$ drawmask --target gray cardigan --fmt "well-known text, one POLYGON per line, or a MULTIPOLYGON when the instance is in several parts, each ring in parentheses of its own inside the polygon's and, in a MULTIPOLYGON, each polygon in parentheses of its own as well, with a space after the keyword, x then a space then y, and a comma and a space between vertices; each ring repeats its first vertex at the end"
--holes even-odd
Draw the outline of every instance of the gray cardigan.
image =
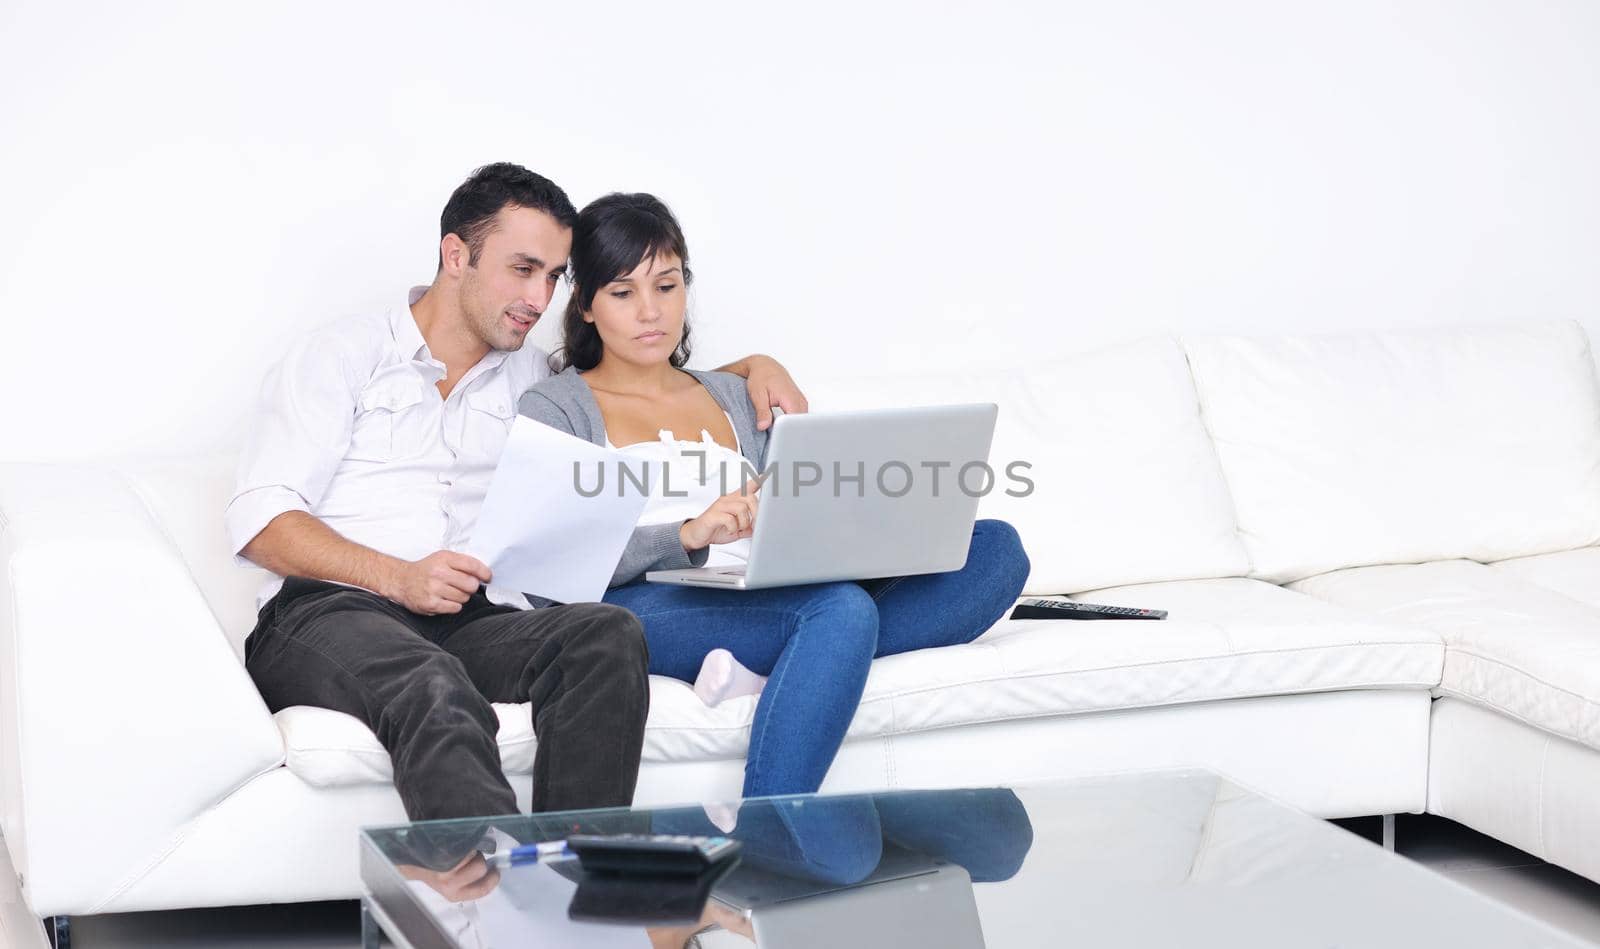
MULTIPOLYGON (((518 407, 520 414, 603 447, 607 436, 597 400, 576 369, 571 367, 535 385, 521 396, 518 407)), ((686 568, 704 564, 707 551, 686 552, 680 543, 678 523, 638 526, 630 539, 609 585, 615 587, 634 581, 649 570, 686 568)), ((685 369, 703 385, 715 401, 731 417, 742 454, 760 471, 764 466, 768 434, 756 428, 755 410, 748 396, 745 379, 731 373, 717 371, 709 372, 685 369)))

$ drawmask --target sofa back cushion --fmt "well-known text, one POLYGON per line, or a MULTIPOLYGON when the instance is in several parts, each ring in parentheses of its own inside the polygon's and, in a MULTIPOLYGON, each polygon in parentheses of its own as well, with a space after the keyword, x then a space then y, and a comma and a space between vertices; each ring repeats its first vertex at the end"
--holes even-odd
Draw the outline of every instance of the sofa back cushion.
POLYGON ((117 466, 117 472, 131 485, 182 558, 237 655, 243 656, 243 643, 256 623, 255 597, 270 575, 262 569, 237 565, 232 555, 221 517, 235 485, 235 456, 219 454, 155 461, 126 462, 117 466))
POLYGON ((1033 566, 1025 592, 1036 594, 1071 592, 1150 581, 1241 576, 1249 569, 1217 458, 1198 416, 1198 406, 1182 350, 1174 340, 1159 337, 1080 356, 992 371, 963 371, 958 367, 931 367, 916 375, 874 376, 866 373, 800 380, 815 411, 988 401, 1001 406, 989 461, 996 474, 995 488, 980 502, 980 516, 1006 519, 1019 530, 1033 566), (1025 491, 1027 485, 1007 475, 1013 461, 1027 464, 1016 471, 1032 482, 1032 493, 1014 498, 1006 490, 1025 491))
MULTIPOLYGON (((982 372, 939 371, 910 376, 859 376, 801 380, 815 410, 989 401, 1002 405, 991 456, 997 486, 980 504, 980 516, 1006 519, 1019 529, 1033 565, 1029 593, 1073 592, 1132 583, 1245 575, 1249 568, 1218 463, 1205 432, 1182 350, 1174 340, 1162 338, 1014 370, 982 372), (1018 471, 1034 483, 1027 497, 1007 497, 1004 489, 1022 490, 1022 482, 1007 477, 1006 465, 1015 460, 1032 466, 1018 471)), ((238 566, 231 557, 221 515, 233 488, 235 458, 217 455, 118 466, 179 550, 237 652, 255 623, 254 596, 266 578, 265 571, 238 566)))
POLYGON ((1294 337, 1189 339, 1185 343, 1201 406, 1236 507, 1240 532, 1258 578, 1281 583, 1344 567, 1460 558, 1487 561, 1589 545, 1600 541, 1600 392, 1586 335, 1576 323, 1564 322, 1294 337))

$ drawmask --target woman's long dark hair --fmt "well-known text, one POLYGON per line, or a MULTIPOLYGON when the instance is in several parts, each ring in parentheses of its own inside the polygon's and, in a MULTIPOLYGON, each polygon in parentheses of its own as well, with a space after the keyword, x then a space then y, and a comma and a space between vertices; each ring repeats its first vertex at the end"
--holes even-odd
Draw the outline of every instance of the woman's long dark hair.
MULTIPOLYGON (((569 271, 573 285, 563 318, 563 344, 551 357, 551 369, 558 372, 571 365, 584 372, 599 364, 604 348, 596 326, 583 318, 601 287, 634 271, 640 263, 664 253, 679 257, 685 288, 692 280, 686 243, 679 224, 667 206, 653 195, 642 193, 612 193, 590 203, 579 213, 574 229, 569 271)), ((673 367, 680 368, 690 359, 689 326, 686 314, 681 340, 668 360, 673 367)))

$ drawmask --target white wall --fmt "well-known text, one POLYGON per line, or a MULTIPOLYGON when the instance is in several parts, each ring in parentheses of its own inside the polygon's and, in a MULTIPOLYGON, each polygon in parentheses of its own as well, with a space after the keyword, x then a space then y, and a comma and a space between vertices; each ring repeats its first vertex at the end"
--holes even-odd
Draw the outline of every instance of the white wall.
POLYGON ((1600 328, 1600 7, 1588 0, 1456 0, 997 2, 937 15, 926 4, 804 3, 760 13, 754 4, 116 4, 7 1, 0 20, 0 457, 64 458, 105 453, 169 453, 228 445, 264 367, 307 326, 386 301, 432 275, 438 212, 449 192, 478 163, 513 159, 554 177, 580 204, 608 190, 654 190, 680 212, 695 260, 701 364, 758 349, 781 355, 800 376, 881 360, 937 371, 952 358, 1002 363, 1156 332, 1285 331, 1562 316, 1600 328))

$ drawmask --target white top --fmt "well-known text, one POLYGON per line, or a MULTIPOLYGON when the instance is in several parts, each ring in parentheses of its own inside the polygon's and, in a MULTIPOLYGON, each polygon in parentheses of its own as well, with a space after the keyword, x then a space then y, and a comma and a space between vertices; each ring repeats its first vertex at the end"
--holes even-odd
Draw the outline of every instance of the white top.
MULTIPOLYGON (((435 384, 446 375, 445 365, 432 357, 409 308, 428 288, 415 287, 389 311, 334 323, 298 343, 266 377, 224 521, 235 556, 276 516, 291 510, 310 512, 347 539, 404 560, 415 560, 441 549, 462 550, 469 539, 516 412, 519 394, 548 374, 547 354, 531 344, 514 353, 490 352, 442 399, 435 384)), ((526 607, 522 594, 490 587, 491 600, 526 607)), ((282 587, 276 577, 259 592, 258 609, 282 587)))
MULTIPOLYGON (((606 436, 606 447, 645 459, 649 467, 651 494, 637 524, 642 526, 682 521, 697 517, 722 495, 738 489, 744 472, 752 479, 758 474, 751 463, 739 452, 718 444, 707 430, 702 428, 700 441, 678 440, 671 431, 663 429, 658 432, 658 440, 635 443, 619 449, 606 436)), ((706 566, 742 565, 748 561, 750 540, 742 539, 728 544, 713 544, 708 550, 706 566)), ((729 423, 737 441, 737 429, 730 416, 729 423)))

